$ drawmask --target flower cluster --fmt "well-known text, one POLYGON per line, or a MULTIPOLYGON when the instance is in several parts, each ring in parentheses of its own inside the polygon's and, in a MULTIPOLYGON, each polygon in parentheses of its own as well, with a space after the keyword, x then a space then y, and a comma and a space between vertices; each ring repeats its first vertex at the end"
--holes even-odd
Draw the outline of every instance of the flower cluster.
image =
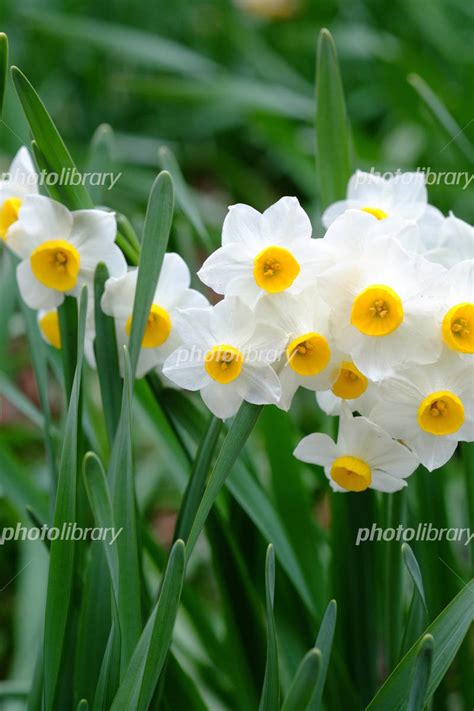
MULTIPOLYGON (((175 386, 200 392, 208 408, 220 419, 233 416, 243 401, 288 409, 299 386, 314 392, 320 408, 330 415, 341 415, 337 444, 326 435, 314 434, 303 439, 294 452, 298 459, 322 465, 335 491, 360 491, 370 488, 391 492, 401 488, 420 462, 431 471, 449 461, 459 440, 473 440, 474 388, 472 361, 474 350, 474 228, 452 215, 447 218, 428 204, 423 176, 416 172, 387 179, 357 172, 349 183, 347 200, 333 204, 324 214, 325 236, 314 240, 310 220, 295 197, 284 197, 261 214, 247 205, 232 205, 223 224, 222 245, 206 260, 198 274, 202 282, 224 297, 215 307, 190 286, 190 273, 178 254, 166 254, 144 335, 138 369, 139 376, 153 369, 175 386)), ((51 346, 61 346, 56 310, 66 294, 77 295, 82 284, 91 284, 97 263, 105 262, 110 274, 101 303, 103 311, 115 319, 118 344, 128 343, 138 269, 128 269, 115 241, 115 215, 101 210, 70 211, 31 188, 27 195, 15 187, 14 177, 20 169, 34 171, 25 148, 12 165, 12 181, 0 186, 0 235, 20 260, 17 270, 18 284, 25 303, 38 310, 41 330, 51 346)), ((93 317, 88 319, 90 344, 94 337, 93 317)), ((86 348, 93 363, 93 348, 86 348)))

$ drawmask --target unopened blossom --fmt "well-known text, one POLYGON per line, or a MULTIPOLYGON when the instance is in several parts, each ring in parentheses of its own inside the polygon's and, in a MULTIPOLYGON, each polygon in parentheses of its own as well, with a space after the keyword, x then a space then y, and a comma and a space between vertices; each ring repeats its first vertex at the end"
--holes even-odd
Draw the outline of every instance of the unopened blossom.
POLYGON ((346 405, 341 412, 338 437, 336 442, 326 434, 314 433, 303 438, 294 451, 294 456, 301 461, 322 466, 333 490, 341 492, 345 491, 360 492, 369 488, 389 493, 402 489, 407 483, 406 478, 412 474, 418 465, 417 459, 405 446, 394 440, 380 427, 364 417, 353 417, 346 405))
POLYGON ((218 418, 226 419, 234 415, 244 400, 256 404, 278 403, 281 395, 280 382, 272 366, 286 345, 285 335, 280 330, 257 320, 251 310, 237 297, 228 297, 212 308, 200 309, 188 309, 177 314, 176 323, 183 344, 166 361, 163 368, 164 375, 182 388, 195 391, 199 390, 206 405, 218 418))
POLYGON ((370 417, 394 437, 402 441, 410 447, 425 467, 431 471, 443 465, 451 458, 459 441, 472 441, 474 437, 474 367, 462 360, 454 353, 446 350, 438 362, 423 366, 410 365, 397 374, 381 383, 379 390, 379 401, 371 411, 370 417))
MULTIPOLYGON (((142 346, 137 367, 137 376, 141 377, 147 372, 156 367, 161 366, 168 356, 182 344, 176 325, 177 310, 208 306, 207 299, 197 291, 190 288, 190 272, 184 260, 177 253, 167 253, 164 259, 142 341, 142 346)), ((132 324, 132 316, 138 273, 138 269, 134 268, 118 278, 110 278, 106 283, 101 303, 102 310, 108 315, 114 317, 115 321, 117 342, 121 354, 123 345, 128 345, 132 324)))
POLYGON ((8 175, 6 179, 0 181, 0 239, 5 240, 11 227, 18 219, 18 214, 23 201, 27 195, 38 193, 38 179, 37 174, 28 150, 23 146, 17 153, 9 168, 8 175))
POLYGON ((216 292, 228 296, 237 296, 253 307, 263 295, 285 292, 298 294, 306 287, 312 284, 320 268, 318 240, 311 239, 312 227, 308 217, 295 197, 284 197, 261 214, 250 206, 242 204, 231 206, 223 225, 222 246, 207 259, 198 273, 199 278, 216 292))
POLYGON ((126 272, 126 263, 122 253, 115 243, 116 221, 114 213, 93 209, 70 211, 60 203, 39 195, 29 195, 24 199, 18 214, 18 219, 10 228, 6 237, 6 244, 21 260, 17 268, 17 280, 22 298, 30 308, 51 310, 59 306, 66 295, 79 296, 82 286, 86 284, 92 290, 95 270, 99 262, 104 262, 112 276, 119 276, 126 272))

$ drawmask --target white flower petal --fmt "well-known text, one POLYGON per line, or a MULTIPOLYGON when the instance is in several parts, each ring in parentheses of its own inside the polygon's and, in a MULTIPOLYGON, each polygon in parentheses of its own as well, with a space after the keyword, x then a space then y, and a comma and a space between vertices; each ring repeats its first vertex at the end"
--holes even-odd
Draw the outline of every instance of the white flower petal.
POLYGON ((173 382, 185 389, 195 391, 201 389, 210 382, 210 378, 205 369, 202 358, 200 358, 191 350, 185 347, 180 347, 167 358, 163 366, 163 374, 173 382))
POLYGON ((19 223, 18 228, 27 233, 37 247, 45 241, 56 240, 69 240, 73 223, 72 213, 60 203, 46 197, 39 195, 28 195, 22 203, 19 213, 19 223))
POLYGON ((301 206, 296 197, 283 197, 264 211, 261 221, 261 231, 262 235, 269 244, 288 246, 294 241, 300 239, 311 239, 312 227, 308 216, 301 206))
POLYGON ((201 389, 201 397, 206 405, 216 417, 223 419, 228 419, 236 414, 242 402, 242 398, 232 384, 220 384, 213 381, 201 389))
POLYGON ((331 466, 332 462, 339 456, 339 452, 338 448, 332 439, 327 434, 315 433, 307 436, 302 439, 294 451, 294 456, 301 461, 324 466, 331 466))
POLYGON ((439 468, 449 461, 457 447, 457 442, 442 436, 437 436, 426 433, 419 430, 419 434, 409 442, 410 446, 423 465, 430 471, 439 468))
POLYGON ((129 270, 126 274, 117 278, 110 278, 107 280, 101 302, 101 307, 105 314, 125 321, 132 313, 138 273, 138 269, 134 268, 129 270))
POLYGON ((229 207, 229 211, 224 221, 222 236, 222 245, 236 244, 247 247, 251 250, 255 250, 261 242, 260 233, 260 227, 262 215, 252 207, 244 204, 237 204, 229 207))
POLYGON ((159 279, 155 293, 154 302, 163 306, 168 309, 173 307, 179 300, 182 293, 189 288, 191 280, 189 269, 182 257, 175 253, 167 253, 164 257, 159 279))
POLYGON ((253 257, 249 254, 248 250, 244 250, 241 245, 231 243, 224 246, 218 249, 208 257, 197 274, 200 280, 205 284, 211 288, 217 293, 223 294, 227 293, 229 284, 232 280, 253 274, 253 257))
POLYGON ((280 380, 270 365, 249 365, 244 362, 241 373, 235 382, 238 393, 245 400, 254 404, 277 404, 281 395, 281 389, 280 380))
POLYGON ((41 309, 51 310, 59 306, 64 300, 64 294, 60 292, 46 287, 37 280, 32 271, 29 259, 27 259, 18 264, 16 273, 19 290, 23 301, 31 308, 36 310, 41 309))

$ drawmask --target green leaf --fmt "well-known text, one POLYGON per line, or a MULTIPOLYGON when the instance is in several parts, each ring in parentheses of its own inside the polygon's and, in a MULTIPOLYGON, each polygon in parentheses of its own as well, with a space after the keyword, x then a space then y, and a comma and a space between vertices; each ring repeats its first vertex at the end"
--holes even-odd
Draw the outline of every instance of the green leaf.
POLYGON ((119 536, 116 542, 119 568, 118 593, 118 611, 121 639, 121 673, 124 673, 140 635, 142 627, 139 554, 137 532, 136 498, 133 472, 131 418, 132 378, 131 369, 127 350, 124 346, 125 377, 123 389, 120 419, 111 455, 108 474, 113 505, 113 515, 114 525, 118 528, 123 528, 125 534, 119 536))
POLYGON ((405 565, 413 581, 416 590, 422 603, 426 616, 427 621, 429 619, 429 615, 425 597, 423 581, 420 568, 415 556, 410 546, 406 542, 402 546, 402 553, 405 565))
MULTIPOLYGON (((74 559, 76 546, 74 542, 58 538, 51 543, 45 619, 44 658, 45 675, 44 679, 45 705, 47 711, 53 708, 60 675, 67 633, 68 620, 71 613, 70 607, 73 585, 74 559)), ((78 421, 83 358, 83 348, 87 307, 87 290, 84 288, 81 294, 78 331, 78 354, 75 374, 66 421, 59 474, 54 519, 54 526, 60 528, 65 524, 76 521, 77 511, 76 504, 77 476, 78 421)))
POLYGON ((275 556, 273 546, 270 544, 267 549, 265 575, 266 603, 267 635, 267 652, 265 672, 262 693, 259 706, 259 711, 272 711, 279 708, 280 691, 277 640, 275 623, 273 610, 274 602, 275 578, 275 556))
POLYGON ((144 711, 148 709, 165 661, 171 641, 175 620, 179 605, 185 570, 185 549, 183 541, 177 540, 173 546, 163 579, 159 597, 136 647, 125 675, 111 707, 111 711, 121 711, 125 709, 137 709, 137 711, 144 711))
POLYGON ((321 29, 318 41, 316 79, 316 158, 318 170, 321 202, 323 209, 333 202, 345 198, 347 183, 351 174, 351 144, 342 83, 334 40, 327 29, 321 29))
POLYGON ((304 657, 299 667, 293 680, 282 708, 282 711, 305 711, 311 708, 312 698, 315 693, 321 671, 323 657, 319 649, 312 649, 304 657))
MULTIPOLYGON (((426 630, 425 635, 431 635, 434 641, 434 649, 432 667, 426 697, 431 698, 447 672, 455 656, 474 620, 474 580, 471 580, 451 602, 426 630)), ((410 682, 415 670, 420 642, 417 642, 408 652, 382 686, 367 708, 367 711, 405 711, 410 682)))
POLYGON ((115 325, 114 319, 104 313, 101 307, 101 300, 106 281, 109 277, 107 267, 101 263, 97 265, 94 280, 94 302, 95 334, 94 347, 103 411, 110 445, 113 441, 118 424, 120 409, 120 396, 122 385, 119 367, 115 325))
POLYGON ((71 394, 74 379, 78 345, 77 340, 77 301, 75 297, 70 296, 66 296, 63 303, 58 310, 61 344, 61 353, 64 377, 64 382, 68 402, 71 394))
POLYGON ((77 711, 89 711, 89 705, 87 700, 86 699, 82 699, 79 703, 77 707, 77 711))
POLYGON ((1 32, 0 35, 0 119, 2 114, 3 103, 8 74, 7 75, 8 63, 8 39, 5 33, 1 32))
POLYGON ((423 711, 425 705, 429 679, 431 671, 433 658, 433 637, 428 634, 423 637, 420 643, 411 685, 407 707, 407 711, 423 711))
MULTIPOLYGON (((101 124, 96 130, 91 141, 88 158, 87 171, 93 173, 110 173, 112 166, 112 159, 114 148, 114 136, 112 128, 107 124, 101 124)), ((92 202, 96 205, 101 205, 107 192, 106 186, 102 184, 98 185, 93 185, 90 181, 88 191, 92 202)))
MULTIPOLYGON (((32 134, 41 153, 44 157, 51 170, 61 176, 61 170, 78 171, 56 127, 41 100, 31 84, 23 73, 16 67, 12 67, 12 75, 18 95, 20 100, 32 134)), ((93 207, 93 204, 84 185, 72 185, 63 180, 64 184, 60 186, 64 203, 71 209, 80 209, 93 207)))
POLYGON ((206 480, 211 464, 213 455, 222 429, 223 423, 220 419, 212 415, 206 432, 199 446, 188 483, 179 511, 174 536, 175 540, 180 538, 186 542, 192 527, 205 487, 206 480))
POLYGON ((186 215, 198 234, 204 247, 212 250, 214 246, 196 205, 193 197, 184 179, 179 165, 171 149, 165 146, 159 148, 158 157, 161 168, 169 172, 172 178, 176 196, 176 200, 184 214, 186 215))
POLYGON ((322 698, 328 670, 334 638, 337 615, 337 605, 334 599, 328 605, 325 614, 321 623, 315 646, 322 654, 317 682, 309 707, 310 711, 318 711, 321 707, 322 698))
POLYGON ((421 77, 416 74, 411 74, 407 77, 409 82, 436 118, 450 140, 442 150, 452 143, 456 145, 460 150, 468 159, 472 164, 474 161, 474 148, 466 136, 463 129, 459 125, 442 102, 425 81, 421 77))
POLYGON ((145 221, 135 296, 132 317, 132 325, 129 346, 132 375, 135 376, 142 340, 167 247, 173 214, 173 184, 169 173, 162 171, 157 177, 150 192, 145 221))
MULTIPOLYGON (((93 452, 88 452, 84 458, 83 467, 83 473, 86 491, 94 518, 96 527, 105 528, 115 528, 111 498, 104 469, 100 460, 93 452)), ((119 565, 116 545, 109 541, 105 541, 103 547, 108 565, 115 601, 118 606, 119 565)))
POLYGON ((221 448, 196 514, 186 546, 187 556, 189 557, 203 528, 208 515, 218 495, 255 424, 262 409, 262 405, 254 405, 244 401, 236 415, 221 448))
POLYGON ((97 682, 93 706, 93 711, 103 711, 103 709, 110 707, 109 696, 115 695, 115 693, 118 683, 120 660, 120 642, 118 628, 118 622, 113 621, 111 627, 107 644, 101 666, 97 682), (114 683, 117 679, 117 685, 114 683))

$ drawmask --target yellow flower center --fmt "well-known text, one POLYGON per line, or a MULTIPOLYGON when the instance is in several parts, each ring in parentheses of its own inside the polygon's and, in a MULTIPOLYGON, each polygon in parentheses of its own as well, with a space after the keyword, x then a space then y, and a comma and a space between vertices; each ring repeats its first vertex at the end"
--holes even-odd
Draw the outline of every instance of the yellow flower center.
POLYGON ((323 370, 328 364, 330 357, 330 348, 326 338, 319 334, 312 332, 293 339, 287 347, 287 359, 290 366, 294 371, 300 375, 307 376, 316 374, 323 370))
MULTIPOLYGON (((152 304, 148 317, 142 341, 142 348, 153 348, 161 346, 168 338, 172 329, 172 324, 171 319, 167 311, 163 308, 156 304, 152 304)), ((128 336, 130 336, 132 325, 132 317, 130 314, 125 325, 125 329, 128 336)))
POLYGON ((76 284, 80 266, 80 255, 76 248, 71 244, 64 240, 52 240, 44 243, 35 249, 30 256, 30 261, 33 274, 46 287, 60 291, 70 291, 76 284))
POLYGON ((12 224, 18 220, 18 214, 22 203, 21 199, 14 197, 5 200, 0 209, 0 238, 5 239, 8 230, 12 224))
POLYGON ((361 333, 371 336, 385 336, 396 330, 403 321, 404 313, 401 300, 397 293, 389 287, 384 285, 371 285, 361 292, 354 300, 351 313, 351 322, 361 333))
POLYGON ((431 394, 423 399, 418 409, 418 422, 421 429, 428 433, 439 436, 452 434, 458 430, 462 425, 464 421, 464 407, 462 401, 454 393, 447 391, 439 391, 431 394))
POLYGON ((254 260, 254 276, 256 284, 269 293, 277 293, 285 290, 291 286, 300 271, 300 265, 288 249, 277 246, 270 246, 259 253, 254 260))
POLYGON ((354 399, 360 397, 366 391, 368 384, 368 380, 357 368, 352 362, 346 361, 342 361, 337 379, 331 389, 334 395, 343 399, 354 399))
POLYGON ((462 353, 474 353, 474 304, 466 302, 454 306, 447 312, 443 320, 442 327, 442 332, 443 340, 449 348, 462 353))
POLYGON ((336 458, 332 464, 330 474, 333 480, 340 486, 348 491, 359 492, 366 490, 370 486, 372 479, 371 470, 368 464, 364 461, 356 457, 348 456, 336 458))
POLYGON ((232 382, 240 375, 244 361, 244 357, 241 351, 231 345, 223 344, 215 346, 207 352, 204 362, 206 371, 213 379, 220 383, 225 384, 232 382))
POLYGON ((361 210, 368 213, 372 215, 377 219, 380 220, 384 219, 388 217, 388 215, 386 212, 379 208, 367 206, 368 207, 362 207, 361 210))
POLYGON ((56 310, 47 313, 40 319, 39 324, 41 330, 46 341, 55 348, 60 349, 61 347, 61 342, 59 320, 58 314, 56 310))

